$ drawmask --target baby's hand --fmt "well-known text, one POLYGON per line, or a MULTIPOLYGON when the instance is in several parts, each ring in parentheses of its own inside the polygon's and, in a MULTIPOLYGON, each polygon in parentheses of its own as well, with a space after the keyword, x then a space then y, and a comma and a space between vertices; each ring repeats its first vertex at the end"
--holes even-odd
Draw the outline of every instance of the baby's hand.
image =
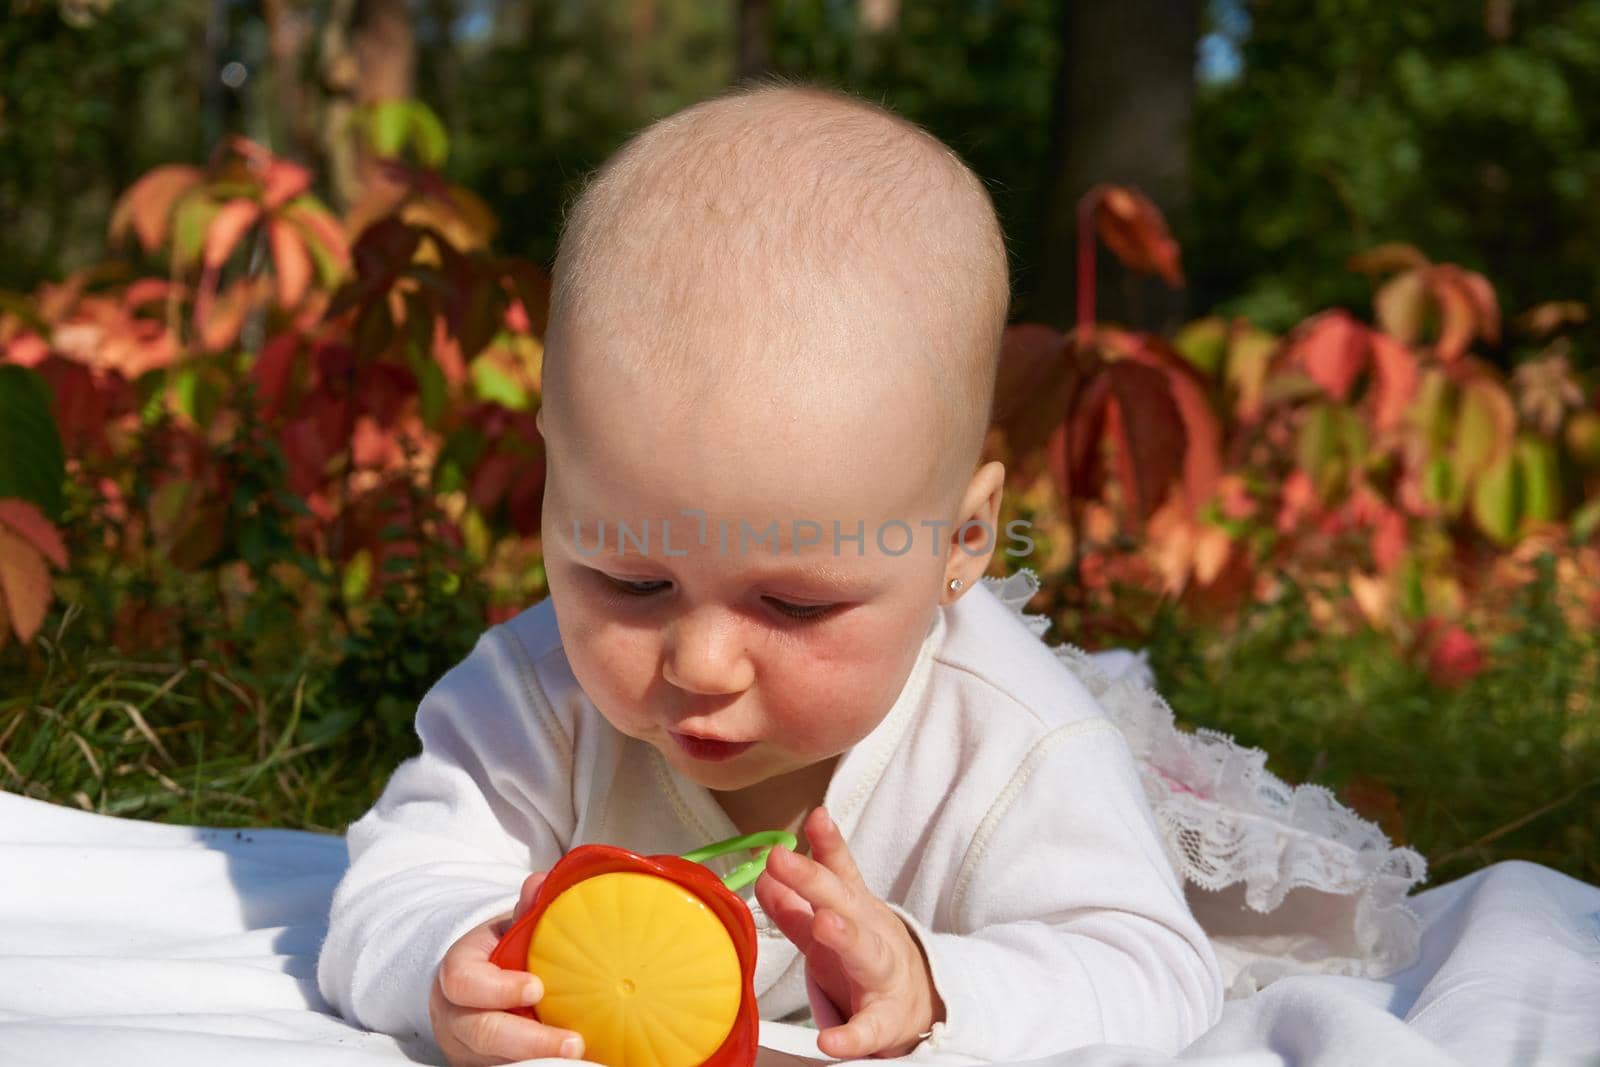
POLYGON ((765 871, 755 886, 756 897, 768 915, 806 957, 808 975, 847 1019, 844 1024, 820 1031, 817 1047, 827 1055, 842 1059, 903 1055, 916 1047, 934 1022, 944 1020, 944 1007, 934 990, 928 964, 918 943, 901 919, 867 889, 840 833, 823 808, 812 810, 804 827, 814 860, 777 846, 769 853, 765 871))
POLYGON ((545 873, 537 873, 526 879, 515 911, 480 925, 461 937, 446 953, 438 969, 430 996, 429 1011, 435 1038, 452 1067, 475 1067, 541 1057, 581 1058, 584 1044, 579 1035, 510 1013, 510 1009, 531 1006, 541 1000, 544 990, 538 978, 525 972, 502 969, 488 958, 508 926, 526 912, 545 873))

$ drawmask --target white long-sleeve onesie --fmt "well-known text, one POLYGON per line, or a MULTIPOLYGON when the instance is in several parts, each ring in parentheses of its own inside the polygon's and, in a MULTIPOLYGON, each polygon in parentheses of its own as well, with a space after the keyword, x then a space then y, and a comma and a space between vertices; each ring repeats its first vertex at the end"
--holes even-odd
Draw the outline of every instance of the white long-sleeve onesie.
MULTIPOLYGON (((1126 743, 1085 688, 982 583, 963 598, 939 608, 902 692, 882 723, 841 758, 824 798, 869 888, 898 913, 923 945, 946 1015, 922 1048, 993 1061, 1019 1061, 1098 1042, 1177 1051, 1219 1019, 1223 992, 1218 964, 1165 855, 1126 743)), ((575 682, 564 652, 550 600, 485 633, 472 653, 426 694, 416 718, 423 753, 398 767, 374 808, 348 830, 351 866, 335 895, 317 976, 323 994, 347 1019, 373 1030, 431 1037, 427 1009, 429 986, 444 951, 468 929, 512 907, 523 879, 578 844, 602 841, 644 853, 679 853, 739 833, 708 791, 677 773, 652 747, 614 731, 575 682)), ((759 931, 755 986, 763 1019, 803 1017, 808 1005, 803 959, 744 890, 759 931)), ((741 856, 711 862, 720 873, 741 856)))

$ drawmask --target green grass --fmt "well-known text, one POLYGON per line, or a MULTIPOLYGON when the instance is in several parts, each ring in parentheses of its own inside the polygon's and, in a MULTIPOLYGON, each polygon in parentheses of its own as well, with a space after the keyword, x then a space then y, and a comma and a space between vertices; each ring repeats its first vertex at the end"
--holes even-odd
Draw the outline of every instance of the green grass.
MULTIPOLYGON (((1386 637, 1369 631, 1333 637, 1316 633, 1300 598, 1254 608, 1226 632, 1190 628, 1171 612, 1158 613, 1148 642, 1163 692, 1185 724, 1218 728, 1270 753, 1269 768, 1292 782, 1317 781, 1356 800, 1430 860, 1430 881, 1437 884, 1498 860, 1525 858, 1600 884, 1600 658, 1593 633, 1566 624, 1548 579, 1528 591, 1490 642, 1489 668, 1461 689, 1440 689, 1386 637)), ((421 675, 387 683, 375 669, 389 660, 384 648, 424 647, 439 618, 420 618, 417 633, 397 631, 364 652, 347 642, 334 654, 313 641, 299 662, 253 674, 220 645, 180 660, 110 655, 70 608, 25 652, 13 646, 0 654, 0 674, 23 679, 0 693, 0 787, 91 811, 162 821, 223 826, 279 826, 338 832, 370 806, 395 765, 417 748, 399 706, 411 707, 429 679, 421 675), (385 713, 374 713, 374 688, 388 688, 385 713), (368 659, 352 676, 353 648, 368 659)), ((446 658, 459 657, 476 633, 460 635, 446 658)), ((423 674, 442 672, 440 659, 423 674)))
POLYGON ((160 821, 225 826, 277 826, 339 832, 371 804, 392 768, 416 746, 360 726, 326 740, 309 740, 308 694, 314 693, 309 670, 262 680, 200 657, 180 662, 92 654, 71 643, 71 611, 52 634, 39 638, 32 687, 0 698, 0 785, 10 791, 95 812, 160 821))

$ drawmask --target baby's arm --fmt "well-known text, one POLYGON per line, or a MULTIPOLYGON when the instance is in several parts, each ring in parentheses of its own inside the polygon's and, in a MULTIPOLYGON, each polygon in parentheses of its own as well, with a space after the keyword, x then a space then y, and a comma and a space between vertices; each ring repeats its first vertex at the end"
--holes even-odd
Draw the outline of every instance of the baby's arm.
POLYGON ((376 806, 347 831, 351 865, 334 896, 328 932, 317 967, 320 991, 341 1014, 359 1026, 404 1037, 414 1034, 432 1038, 428 999, 441 958, 462 935, 497 915, 511 911, 528 873, 547 869, 563 851, 557 828, 571 822, 570 743, 533 704, 523 685, 527 673, 511 631, 502 626, 485 635, 471 654, 426 694, 416 719, 424 751, 396 769, 376 806))
POLYGON ((1211 945, 1187 908, 1179 881, 1165 855, 1125 741, 1112 723, 1098 716, 1059 727, 1039 741, 986 813, 958 873, 951 901, 955 932, 936 932, 896 907, 922 946, 946 1015, 929 1044, 937 1049, 999 1061, 1031 1059, 1094 1043, 1125 1044, 1176 1052, 1216 1022, 1221 1012, 1222 982, 1211 945))

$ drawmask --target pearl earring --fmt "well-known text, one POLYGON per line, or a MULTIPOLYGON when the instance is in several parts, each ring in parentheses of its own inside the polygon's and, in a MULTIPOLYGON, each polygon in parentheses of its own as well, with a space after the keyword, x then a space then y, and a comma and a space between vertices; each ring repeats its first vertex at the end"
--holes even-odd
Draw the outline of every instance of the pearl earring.
POLYGON ((953 592, 959 591, 963 586, 963 581, 959 578, 952 578, 949 583, 948 588, 953 592))

